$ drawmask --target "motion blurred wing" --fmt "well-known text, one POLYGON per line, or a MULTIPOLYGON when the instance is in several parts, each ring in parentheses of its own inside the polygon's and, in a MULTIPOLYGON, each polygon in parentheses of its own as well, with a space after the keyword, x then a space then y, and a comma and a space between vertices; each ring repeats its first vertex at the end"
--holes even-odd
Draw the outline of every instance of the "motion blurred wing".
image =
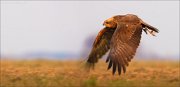
POLYGON ((88 67, 90 67, 94 68, 94 64, 98 62, 98 59, 102 57, 104 54, 105 56, 105 54, 110 48, 110 41, 115 30, 116 29, 107 28, 107 27, 103 29, 98 33, 98 35, 95 40, 93 46, 93 47, 88 57, 87 63, 88 67))
POLYGON ((107 59, 107 62, 109 62, 108 68, 109 70, 112 66, 113 68, 113 74, 115 74, 116 70, 117 69, 120 76, 122 70, 123 70, 125 74, 126 70, 126 66, 128 66, 128 61, 129 63, 135 54, 136 50, 139 45, 141 37, 142 30, 142 26, 139 24, 134 25, 130 24, 122 24, 124 23, 120 24, 119 25, 114 33, 114 34, 111 40, 111 44, 110 47, 111 47, 109 55, 107 59))

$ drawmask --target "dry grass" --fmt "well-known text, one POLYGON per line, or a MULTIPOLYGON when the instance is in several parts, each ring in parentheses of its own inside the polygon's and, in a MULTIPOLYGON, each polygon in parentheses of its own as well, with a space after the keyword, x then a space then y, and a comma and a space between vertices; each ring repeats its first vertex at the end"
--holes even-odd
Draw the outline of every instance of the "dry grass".
POLYGON ((80 87, 78 86, 85 87, 138 87, 179 87, 180 85, 179 67, 179 63, 174 61, 132 61, 129 66, 126 73, 119 76, 117 74, 113 76, 111 72, 111 70, 107 71, 107 64, 101 61, 98 63, 94 71, 89 72, 91 73, 86 72, 83 68, 84 64, 80 62, 76 61, 53 61, 45 60, 17 61, 1 60, 1 76, 0 87, 80 87))

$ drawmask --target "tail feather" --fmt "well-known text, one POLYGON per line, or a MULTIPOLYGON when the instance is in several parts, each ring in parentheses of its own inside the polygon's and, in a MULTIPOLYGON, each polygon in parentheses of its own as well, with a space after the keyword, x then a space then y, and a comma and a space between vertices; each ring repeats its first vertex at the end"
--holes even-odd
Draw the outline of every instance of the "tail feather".
POLYGON ((151 30, 157 33, 159 33, 159 30, 156 28, 142 21, 143 22, 141 22, 143 27, 146 27, 151 30))

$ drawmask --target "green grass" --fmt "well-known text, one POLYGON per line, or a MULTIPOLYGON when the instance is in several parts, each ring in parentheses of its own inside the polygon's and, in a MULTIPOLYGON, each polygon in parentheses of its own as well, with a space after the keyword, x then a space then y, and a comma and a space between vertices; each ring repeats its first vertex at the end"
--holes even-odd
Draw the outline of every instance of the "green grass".
POLYGON ((5 60, 1 60, 1 76, 0 87, 180 87, 179 68, 179 63, 175 61, 132 61, 127 69, 126 73, 119 76, 118 74, 112 75, 111 69, 107 71, 107 64, 103 62, 105 61, 100 61, 96 66, 94 71, 88 72, 84 69, 84 65, 82 62, 76 61, 61 61, 39 60, 19 61, 5 60))

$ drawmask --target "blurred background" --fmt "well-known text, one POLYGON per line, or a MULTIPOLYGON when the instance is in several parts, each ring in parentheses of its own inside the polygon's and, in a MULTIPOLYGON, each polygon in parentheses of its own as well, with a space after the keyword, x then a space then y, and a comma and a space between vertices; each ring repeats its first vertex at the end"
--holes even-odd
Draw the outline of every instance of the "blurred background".
POLYGON ((133 14, 138 15, 141 19, 160 30, 160 33, 156 34, 157 38, 150 35, 146 35, 143 31, 141 42, 137 52, 136 57, 140 59, 160 59, 179 60, 179 1, 1 1, 1 59, 60 59, 64 60, 67 59, 74 60, 87 57, 92 47, 92 44, 95 38, 98 33, 103 27, 102 23, 107 19, 115 15, 133 14))

